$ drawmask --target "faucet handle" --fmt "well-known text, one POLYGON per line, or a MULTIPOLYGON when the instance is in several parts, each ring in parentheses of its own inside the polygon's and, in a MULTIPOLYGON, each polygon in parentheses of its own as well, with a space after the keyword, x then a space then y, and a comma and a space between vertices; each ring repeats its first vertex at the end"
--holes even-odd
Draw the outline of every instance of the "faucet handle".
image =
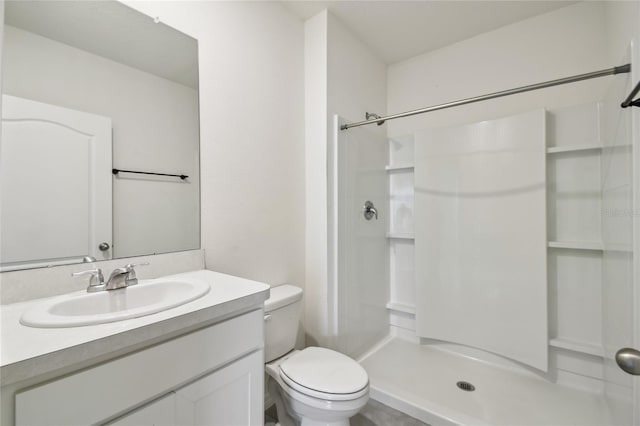
POLYGON ((100 268, 97 268, 93 269, 77 272, 72 273, 71 276, 74 277, 82 276, 87 275, 91 275, 91 278, 95 278, 96 276, 101 277, 103 276, 102 271, 100 268))
POLYGON ((142 262, 144 263, 140 263, 134 264, 130 263, 126 265, 125 266, 126 269, 133 269, 134 267, 141 266, 147 266, 151 264, 148 262, 142 262))
POLYGON ((92 269, 73 273, 70 276, 75 277, 87 275, 90 275, 89 285, 87 288, 87 292, 93 292, 103 290, 105 285, 104 281, 104 277, 101 268, 92 269))
POLYGON ((126 282, 127 286, 134 285, 138 283, 138 281, 134 267, 141 266, 148 266, 150 262, 142 262, 144 263, 134 264, 130 263, 126 265, 125 265, 124 269, 128 272, 126 278, 126 282))

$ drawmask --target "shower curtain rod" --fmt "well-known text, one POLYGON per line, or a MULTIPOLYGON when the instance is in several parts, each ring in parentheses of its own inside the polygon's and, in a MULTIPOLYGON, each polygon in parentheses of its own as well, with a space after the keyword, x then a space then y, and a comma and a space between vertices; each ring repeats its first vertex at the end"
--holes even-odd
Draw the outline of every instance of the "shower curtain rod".
POLYGON ((571 83, 594 78, 631 72, 631 64, 626 64, 607 69, 573 76, 521 87, 479 96, 433 106, 390 115, 369 120, 341 125, 341 130, 377 123, 383 124, 384 121, 426 113, 434 111, 502 97, 564 84, 571 83))

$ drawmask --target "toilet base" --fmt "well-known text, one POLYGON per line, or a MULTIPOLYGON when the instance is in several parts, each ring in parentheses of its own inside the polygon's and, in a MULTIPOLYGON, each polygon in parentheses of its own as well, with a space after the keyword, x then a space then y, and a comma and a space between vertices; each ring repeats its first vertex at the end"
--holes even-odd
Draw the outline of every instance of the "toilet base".
POLYGON ((279 383, 270 376, 268 379, 268 390, 270 395, 275 401, 279 425, 284 426, 350 426, 349 418, 357 414, 367 401, 368 395, 364 398, 360 398, 356 401, 341 401, 341 406, 345 406, 343 410, 335 411, 318 408, 305 403, 287 395, 282 396, 284 392, 279 383))

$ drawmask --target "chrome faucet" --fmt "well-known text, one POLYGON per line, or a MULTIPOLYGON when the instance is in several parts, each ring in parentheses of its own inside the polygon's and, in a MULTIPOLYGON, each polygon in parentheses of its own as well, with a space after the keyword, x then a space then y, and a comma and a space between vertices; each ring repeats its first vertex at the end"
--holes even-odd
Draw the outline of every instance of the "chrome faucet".
POLYGON ((134 268, 136 266, 142 266, 150 264, 147 262, 140 264, 135 265, 133 264, 128 264, 123 267, 114 269, 111 273, 108 280, 107 279, 105 290, 113 290, 122 288, 137 284, 138 280, 134 268))
POLYGON ((132 264, 128 264, 123 267, 114 269, 111 273, 106 283, 105 283, 103 274, 100 268, 73 273, 71 275, 75 277, 86 275, 90 275, 89 285, 87 288, 87 292, 95 292, 107 290, 114 290, 127 287, 138 283, 138 281, 134 267, 148 265, 150 263, 146 262, 136 265, 132 264))

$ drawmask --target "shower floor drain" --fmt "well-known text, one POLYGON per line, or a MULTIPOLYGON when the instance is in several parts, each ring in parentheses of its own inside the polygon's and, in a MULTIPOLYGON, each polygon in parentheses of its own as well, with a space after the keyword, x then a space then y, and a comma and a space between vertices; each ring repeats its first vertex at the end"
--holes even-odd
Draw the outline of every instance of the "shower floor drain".
POLYGON ((475 386, 472 384, 468 382, 464 381, 460 381, 456 383, 457 387, 460 389, 468 392, 475 391, 475 386))

